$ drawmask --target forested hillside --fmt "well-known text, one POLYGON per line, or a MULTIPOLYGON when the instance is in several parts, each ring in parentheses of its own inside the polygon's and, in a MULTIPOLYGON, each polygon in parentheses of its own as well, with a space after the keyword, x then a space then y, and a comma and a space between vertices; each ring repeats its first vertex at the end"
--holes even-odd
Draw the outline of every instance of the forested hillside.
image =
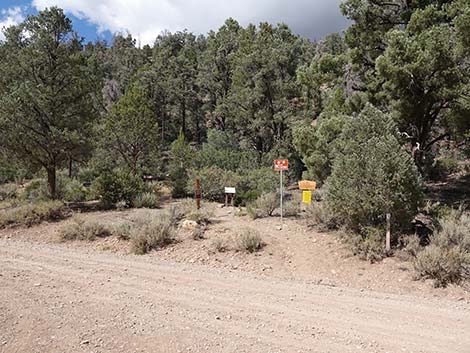
POLYGON ((223 198, 223 186, 237 186, 237 204, 246 205, 266 193, 276 191, 278 180, 272 169, 273 159, 289 159, 288 185, 303 178, 317 181, 321 188, 316 198, 324 201, 314 215, 330 228, 346 227, 366 240, 379 237, 387 213, 391 214, 393 227, 398 232, 413 232, 411 223, 418 212, 433 213, 427 199, 447 204, 462 211, 468 206, 470 134, 470 5, 468 1, 345 0, 341 6, 342 13, 352 21, 345 33, 334 33, 316 43, 293 34, 287 25, 263 23, 244 27, 229 18, 222 27, 205 35, 196 35, 188 31, 160 34, 152 46, 138 47, 132 35, 116 35, 111 43, 99 42, 85 43, 61 9, 51 8, 29 17, 22 24, 5 29, 5 39, 0 44, 0 182, 29 183, 26 199, 39 197, 77 201, 100 198, 109 208, 119 203, 132 207, 137 195, 147 193, 142 179, 150 178, 170 187, 174 197, 192 195, 194 179, 200 178, 205 199, 217 201, 223 198))

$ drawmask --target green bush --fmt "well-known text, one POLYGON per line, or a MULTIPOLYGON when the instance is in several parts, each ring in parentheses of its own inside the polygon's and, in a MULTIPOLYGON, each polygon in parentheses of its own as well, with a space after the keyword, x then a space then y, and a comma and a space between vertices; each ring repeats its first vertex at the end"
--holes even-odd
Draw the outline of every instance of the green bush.
POLYGON ((155 193, 151 192, 145 192, 138 195, 133 199, 132 203, 133 207, 138 208, 147 208, 151 209, 158 208, 159 206, 159 201, 158 197, 155 193))
POLYGON ((112 230, 112 234, 116 236, 120 239, 123 240, 129 240, 131 237, 132 231, 133 231, 135 227, 133 224, 127 222, 125 223, 121 223, 114 226, 112 230))
POLYGON ((162 218, 153 220, 142 227, 135 229, 131 236, 131 240, 132 252, 140 255, 145 254, 154 249, 162 248, 174 242, 175 240, 175 228, 169 217, 164 217, 162 218))
POLYGON ((347 122, 342 133, 337 145, 338 151, 333 163, 332 174, 327 181, 328 187, 326 198, 329 207, 337 217, 347 226, 357 231, 364 226, 380 226, 384 224, 386 212, 391 214, 395 230, 409 228, 411 220, 416 213, 422 198, 422 190, 420 177, 411 155, 403 148, 396 137, 397 129, 391 116, 385 114, 369 105, 362 112, 357 118, 347 122))
POLYGON ((111 230, 107 227, 99 222, 87 220, 80 216, 74 216, 70 223, 63 226, 59 231, 59 235, 61 239, 65 241, 70 240, 85 240, 90 241, 94 240, 98 237, 106 237, 112 234, 111 230))
POLYGON ((306 207, 305 217, 307 221, 307 225, 316 229, 319 231, 326 231, 335 229, 338 227, 338 223, 335 217, 324 202, 314 202, 306 207))
POLYGON ((65 185, 64 198, 65 201, 74 202, 80 202, 85 201, 89 199, 89 192, 87 188, 83 186, 83 185, 79 180, 75 179, 69 179, 66 183, 65 185))
POLYGON ((296 217, 300 215, 301 211, 301 195, 297 194, 293 194, 289 200, 286 200, 283 204, 283 216, 288 217, 296 217))
POLYGON ((248 190, 250 191, 242 192, 238 192, 236 195, 234 202, 234 206, 238 207, 240 206, 244 207, 253 202, 259 197, 261 196, 261 193, 255 190, 248 190))
POLYGON ((186 199, 179 202, 171 206, 168 211, 168 215, 170 219, 171 223, 175 224, 176 225, 177 224, 182 220, 189 214, 194 211, 196 207, 195 202, 195 201, 190 199, 186 199))
POLYGON ((353 233, 347 241, 351 244, 354 255, 355 255, 364 260, 370 261, 372 263, 377 262, 381 260, 386 257, 385 244, 385 232, 383 229, 371 227, 363 227, 359 234, 353 233))
POLYGON ((17 207, 0 210, 0 228, 8 226, 29 226, 46 221, 52 221, 62 219, 67 216, 67 210, 61 201, 39 201, 38 202, 23 204, 17 206, 17 207))
POLYGON ((279 207, 280 200, 279 199, 279 195, 273 192, 261 195, 256 201, 251 204, 247 206, 247 211, 249 215, 252 219, 270 217, 273 213, 276 208, 279 207))
POLYGON ((18 186, 14 184, 2 184, 4 185, 0 185, 0 201, 6 200, 8 199, 12 199, 17 197, 18 186))
POLYGON ((234 172, 225 170, 215 167, 210 167, 197 170, 192 170, 190 173, 190 177, 187 184, 187 194, 194 194, 195 181, 199 178, 201 185, 202 197, 207 200, 213 201, 224 202, 225 198, 225 187, 236 187, 239 183, 240 177, 234 172))
POLYGON ((255 231, 251 230, 247 230, 240 235, 239 234, 238 240, 238 245, 237 249, 241 251, 245 251, 251 253, 256 252, 262 249, 265 245, 260 235, 255 231))
POLYGON ((434 279, 436 287, 445 287, 450 283, 454 283, 458 284, 465 280, 470 279, 470 214, 459 211, 454 211, 440 220, 440 226, 438 232, 430 237, 430 244, 416 256, 415 267, 418 278, 425 278, 434 279))
POLYGON ((136 177, 125 171, 113 171, 104 173, 93 182, 92 187, 97 195, 99 195, 105 206, 112 207, 120 201, 123 201, 130 206, 135 196, 143 192, 144 188, 144 183, 140 178, 136 177))
POLYGON ((431 171, 431 177, 434 179, 439 179, 444 178, 449 175, 458 172, 460 169, 459 163, 457 159, 450 157, 446 157, 444 158, 440 158, 435 160, 434 165, 431 171))
MULTIPOLYGON (((254 169, 249 169, 244 171, 239 182, 237 192, 242 192, 253 191, 258 193, 259 195, 273 192, 279 189, 279 177, 278 172, 273 171, 273 169, 269 167, 254 169)), ((284 180, 284 186, 286 185, 285 178, 284 180)))

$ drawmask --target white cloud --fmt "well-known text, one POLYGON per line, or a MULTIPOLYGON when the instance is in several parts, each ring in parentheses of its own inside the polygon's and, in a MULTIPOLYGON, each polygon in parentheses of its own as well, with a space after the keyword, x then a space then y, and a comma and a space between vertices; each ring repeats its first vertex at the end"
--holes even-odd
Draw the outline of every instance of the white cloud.
POLYGON ((347 25, 346 20, 340 16, 338 5, 342 0, 210 0, 41 0, 32 0, 33 6, 40 10, 46 7, 57 6, 79 18, 86 20, 98 27, 99 31, 124 32, 129 32, 143 44, 151 44, 163 30, 177 31, 187 29, 192 32, 199 33, 206 33, 210 30, 219 28, 227 18, 233 17, 243 25, 265 21, 273 23, 286 22, 297 33, 314 38, 318 38, 328 33, 344 29, 347 25))
POLYGON ((16 25, 20 23, 25 19, 24 12, 25 8, 18 6, 0 10, 0 40, 4 40, 5 38, 3 30, 9 27, 16 25))

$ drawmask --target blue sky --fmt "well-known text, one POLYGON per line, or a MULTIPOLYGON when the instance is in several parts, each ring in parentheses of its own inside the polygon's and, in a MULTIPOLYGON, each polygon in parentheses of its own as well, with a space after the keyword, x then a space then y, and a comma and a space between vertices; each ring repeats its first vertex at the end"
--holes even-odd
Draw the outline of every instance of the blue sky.
POLYGON ((340 14, 339 7, 340 0, 182 0, 0 0, 0 28, 20 22, 27 14, 37 14, 38 10, 52 6, 58 6, 64 9, 67 15, 72 19, 75 30, 88 41, 93 41, 99 38, 109 40, 114 32, 129 32, 136 38, 139 44, 152 44, 155 38, 164 30, 175 31, 187 29, 197 34, 205 34, 209 31, 218 29, 228 17, 233 17, 244 26, 250 23, 268 22, 275 23, 283 22, 288 24, 295 33, 314 39, 320 39, 329 33, 345 30, 349 22, 340 14))

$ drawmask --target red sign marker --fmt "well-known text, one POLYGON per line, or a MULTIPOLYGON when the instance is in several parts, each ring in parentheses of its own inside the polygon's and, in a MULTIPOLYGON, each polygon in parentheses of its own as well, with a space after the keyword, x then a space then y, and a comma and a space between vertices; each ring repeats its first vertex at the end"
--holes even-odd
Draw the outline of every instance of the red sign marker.
POLYGON ((288 170, 288 160, 275 160, 274 163, 274 170, 279 171, 284 171, 288 170))

